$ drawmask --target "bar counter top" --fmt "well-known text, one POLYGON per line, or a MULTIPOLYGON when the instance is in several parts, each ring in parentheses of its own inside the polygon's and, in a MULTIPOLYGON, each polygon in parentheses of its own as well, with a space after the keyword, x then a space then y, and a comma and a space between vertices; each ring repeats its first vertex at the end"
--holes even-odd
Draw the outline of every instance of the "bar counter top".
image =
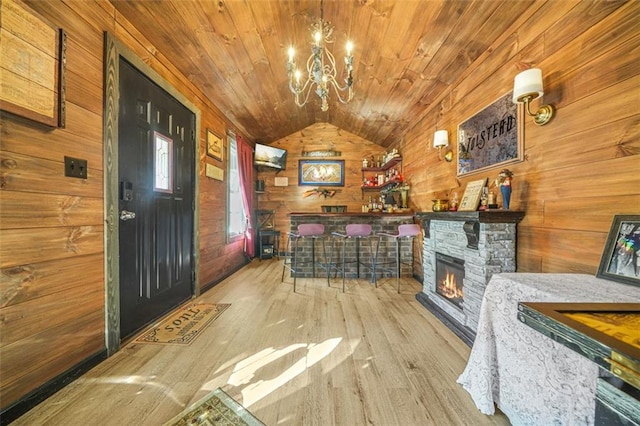
MULTIPOLYGON (((348 251, 349 259, 354 259, 359 251, 361 259, 370 259, 375 255, 374 248, 379 254, 380 263, 395 262, 395 257, 391 258, 397 249, 396 240, 378 237, 380 233, 393 234, 398 233, 398 225, 413 224, 415 219, 413 211, 408 209, 403 211, 391 213, 375 212, 295 212, 289 213, 289 232, 294 234, 298 232, 298 226, 304 224, 321 224, 324 228, 324 238, 320 238, 315 249, 316 239, 302 239, 295 242, 300 257, 309 261, 315 250, 316 255, 319 259, 328 256, 333 256, 336 249, 336 257, 341 249, 348 251), (344 233, 348 224, 365 224, 371 226, 371 239, 365 239, 361 245, 357 238, 355 243, 343 241, 337 245, 332 233, 344 233)), ((364 268, 361 276, 358 270, 358 264, 354 262, 347 262, 346 271, 346 276, 350 278, 361 277, 371 278, 373 271, 369 268, 364 268)), ((304 265, 297 265, 297 278, 307 278, 315 276, 312 263, 303 261, 304 265)), ((403 260, 412 256, 413 244, 403 243, 401 249, 403 260)), ((414 273, 411 265, 401 265, 403 276, 410 276, 414 273)), ((389 272, 380 271, 375 272, 379 278, 391 276, 389 272)), ((291 239, 286 246, 290 247, 291 239)), ((290 248, 285 249, 289 252, 290 248)))
POLYGON ((344 212, 340 213, 334 212, 330 213, 316 212, 292 212, 287 215, 293 217, 362 217, 404 217, 402 216, 411 217, 415 216, 413 211, 400 211, 391 213, 383 212, 344 212))

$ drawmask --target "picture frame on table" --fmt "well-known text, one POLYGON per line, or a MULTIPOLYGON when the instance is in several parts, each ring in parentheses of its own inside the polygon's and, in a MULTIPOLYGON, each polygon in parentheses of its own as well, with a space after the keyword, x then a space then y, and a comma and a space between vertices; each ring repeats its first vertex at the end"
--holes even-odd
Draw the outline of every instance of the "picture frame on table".
POLYGON ((615 215, 609 232, 607 238, 599 267, 596 275, 597 277, 621 283, 628 284, 640 287, 640 215, 615 215))
POLYGON ((303 186, 307 185, 312 186, 344 186, 344 160, 299 160, 298 177, 298 185, 303 186))
POLYGON ((487 178, 482 179, 468 182, 458 207, 458 211, 476 211, 478 208, 484 187, 486 186, 487 178))
POLYGON ((215 133, 210 129, 207 128, 206 145, 206 151, 207 155, 220 161, 223 161, 224 146, 222 138, 215 133))

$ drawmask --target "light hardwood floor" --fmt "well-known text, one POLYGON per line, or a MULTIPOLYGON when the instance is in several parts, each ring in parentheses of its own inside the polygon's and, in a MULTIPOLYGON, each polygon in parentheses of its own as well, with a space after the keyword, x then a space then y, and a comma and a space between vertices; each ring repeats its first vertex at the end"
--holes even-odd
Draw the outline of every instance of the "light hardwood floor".
POLYGON ((253 262, 200 297, 197 301, 232 304, 188 347, 130 343, 117 353, 17 420, 16 425, 48 424, 53 425, 160 425, 217 387, 221 387, 267 425, 464 425, 509 424, 504 415, 486 416, 478 411, 467 392, 455 381, 465 366, 470 349, 415 300, 415 295, 422 287, 413 279, 402 279, 402 294, 396 294, 394 279, 383 280, 377 289, 364 280, 348 280, 346 294, 340 291, 341 281, 336 279, 328 289, 325 279, 298 279, 298 293, 292 293, 292 279, 280 282, 282 263, 274 259, 253 262))

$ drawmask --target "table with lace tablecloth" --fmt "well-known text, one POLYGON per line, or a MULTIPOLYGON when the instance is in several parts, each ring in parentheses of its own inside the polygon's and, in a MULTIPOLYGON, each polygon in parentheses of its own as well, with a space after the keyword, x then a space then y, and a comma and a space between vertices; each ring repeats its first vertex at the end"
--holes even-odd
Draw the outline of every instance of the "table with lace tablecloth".
POLYGON ((467 365, 458 381, 470 394, 479 410, 485 414, 495 414, 494 402, 514 425, 590 425, 594 423, 596 383, 597 377, 608 374, 595 363, 518 321, 518 302, 597 303, 640 303, 640 288, 597 278, 591 275, 579 274, 506 273, 493 275, 484 293, 476 337, 467 365))

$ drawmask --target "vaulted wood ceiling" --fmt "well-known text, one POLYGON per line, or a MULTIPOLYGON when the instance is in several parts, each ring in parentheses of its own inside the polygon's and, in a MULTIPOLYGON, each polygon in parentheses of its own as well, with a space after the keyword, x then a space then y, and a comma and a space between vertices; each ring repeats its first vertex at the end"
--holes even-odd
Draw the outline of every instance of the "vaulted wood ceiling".
POLYGON ((505 31, 513 31, 512 26, 524 15, 539 7, 540 2, 483 0, 324 0, 324 18, 335 26, 332 51, 341 65, 347 38, 354 43, 355 97, 348 105, 341 104, 332 96, 328 112, 321 112, 319 99, 313 93, 311 103, 301 108, 296 106, 288 85, 286 70, 287 51, 290 45, 296 46, 298 63, 305 63, 310 53, 310 24, 320 16, 320 0, 159 0, 155 1, 111 0, 118 12, 134 24, 164 56, 204 92, 241 131, 253 140, 267 143, 300 130, 316 122, 327 122, 383 146, 402 138, 411 125, 428 113, 438 113, 436 107, 448 89, 468 73, 467 68, 482 56, 505 31))

